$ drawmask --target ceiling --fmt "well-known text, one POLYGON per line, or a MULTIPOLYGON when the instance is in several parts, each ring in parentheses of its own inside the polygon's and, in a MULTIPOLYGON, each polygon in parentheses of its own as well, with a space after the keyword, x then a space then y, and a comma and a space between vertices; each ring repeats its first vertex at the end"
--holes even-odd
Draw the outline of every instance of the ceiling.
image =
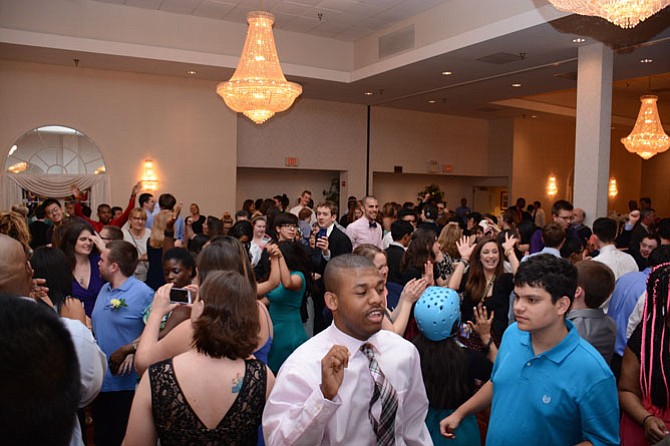
MULTIPOLYGON (((630 121, 635 119, 639 106, 639 96, 651 92, 659 96, 659 111, 667 127, 670 122, 670 42, 670 8, 666 8, 631 30, 625 30, 598 18, 572 15, 416 62, 350 83, 292 76, 288 79, 303 85, 303 97, 378 106, 389 106, 428 112, 493 119, 527 115, 540 117, 561 115, 570 116, 576 105, 576 73, 579 46, 602 42, 614 50, 613 116, 630 121), (491 63, 486 56, 506 56, 507 63, 491 63), (585 39, 580 44, 572 41, 578 38, 585 39), (653 62, 640 63, 646 59, 653 62)), ((384 28, 390 23, 413 16, 436 5, 449 2, 444 0, 264 0, 263 5, 277 16, 277 28, 345 40, 351 40, 384 28), (312 20, 315 14, 323 14, 321 22, 317 20, 311 28, 300 23, 312 20)), ((193 70, 197 79, 219 81, 229 79, 233 70, 214 66, 197 65, 94 53, 0 43, 0 58, 72 66, 74 59, 78 59, 82 67, 188 77, 187 71, 193 70)), ((229 21, 244 22, 247 11, 258 9, 261 3, 257 0, 96 0, 94 1, 161 10, 173 13, 204 16, 229 21)))
POLYGON ((202 17, 242 23, 246 23, 247 12, 260 9, 273 13, 276 17, 275 28, 302 33, 348 41, 353 41, 366 36, 377 30, 385 28, 399 21, 416 15, 448 1, 444 0, 94 0, 101 2, 202 17))

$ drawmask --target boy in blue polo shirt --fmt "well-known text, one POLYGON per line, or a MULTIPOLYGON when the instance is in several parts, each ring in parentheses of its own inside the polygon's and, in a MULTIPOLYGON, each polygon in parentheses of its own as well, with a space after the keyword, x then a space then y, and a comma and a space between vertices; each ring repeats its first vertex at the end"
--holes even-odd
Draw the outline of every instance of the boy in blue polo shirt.
POLYGON ((586 341, 580 338, 574 326, 565 316, 569 310, 577 287, 577 269, 568 262, 550 255, 538 255, 521 264, 515 277, 514 323, 505 331, 491 377, 481 390, 440 423, 441 433, 448 438, 454 438, 453 431, 465 416, 478 412, 491 405, 491 413, 487 435, 487 444, 496 446, 526 444, 559 445, 619 445, 619 415, 618 396, 614 376, 600 354, 586 341))

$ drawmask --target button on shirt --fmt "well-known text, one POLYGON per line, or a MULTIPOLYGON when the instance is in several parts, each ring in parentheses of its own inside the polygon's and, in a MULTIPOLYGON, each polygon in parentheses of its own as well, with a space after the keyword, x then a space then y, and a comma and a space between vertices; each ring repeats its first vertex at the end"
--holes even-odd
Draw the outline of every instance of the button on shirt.
POLYGON ((568 334, 557 346, 538 355, 534 354, 529 332, 521 331, 515 322, 505 331, 492 374, 493 394, 491 414, 487 436, 487 444, 499 446, 510 445, 572 445, 588 439, 595 445, 619 445, 619 414, 618 395, 614 376, 600 354, 587 342, 580 338, 573 324, 566 320, 568 334))
MULTIPOLYGON (((109 360, 110 355, 122 346, 130 343, 140 336, 144 328, 144 323, 142 317, 143 312, 153 299, 153 290, 143 283, 131 276, 119 287, 112 289, 109 283, 105 284, 100 291, 92 314, 92 323, 95 336, 101 349, 109 360), (110 303, 111 299, 124 299, 127 306, 113 309, 110 303)), ((102 392, 134 390, 137 382, 137 375, 133 367, 131 374, 124 375, 112 375, 110 369, 106 372, 102 387, 102 392)))
POLYGON ((346 227, 346 233, 349 237, 352 243, 353 249, 362 244, 371 244, 382 249, 382 235, 383 231, 379 223, 375 227, 371 227, 371 222, 366 217, 362 217, 353 222, 346 227))
MULTIPOLYGON (((367 342, 373 345, 374 355, 381 369, 396 390, 399 401, 395 422, 395 433, 396 445, 431 445, 432 442, 424 421, 429 407, 422 378, 418 353, 413 345, 391 332, 382 330, 363 342, 344 334, 334 324, 299 347, 287 360, 279 371, 275 384, 266 404, 263 416, 263 430, 268 446, 305 445, 341 445, 376 446, 376 437, 368 418, 368 407, 373 393, 374 383, 369 367, 369 360, 360 350, 361 345, 367 342), (341 387, 332 401, 324 398, 320 390, 321 378, 321 360, 334 344, 346 346, 350 356, 341 387)), ((381 412, 381 402, 377 401, 373 407, 373 414, 378 420, 381 412)))

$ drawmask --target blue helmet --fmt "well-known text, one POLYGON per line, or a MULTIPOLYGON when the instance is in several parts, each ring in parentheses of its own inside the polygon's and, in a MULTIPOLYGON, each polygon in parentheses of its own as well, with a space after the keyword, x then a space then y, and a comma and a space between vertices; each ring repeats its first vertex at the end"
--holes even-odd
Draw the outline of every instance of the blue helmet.
POLYGON ((449 288, 431 286, 426 289, 420 298, 416 303, 414 310, 414 316, 418 326, 426 338, 432 341, 441 341, 457 333, 460 322, 460 299, 456 291, 449 288))

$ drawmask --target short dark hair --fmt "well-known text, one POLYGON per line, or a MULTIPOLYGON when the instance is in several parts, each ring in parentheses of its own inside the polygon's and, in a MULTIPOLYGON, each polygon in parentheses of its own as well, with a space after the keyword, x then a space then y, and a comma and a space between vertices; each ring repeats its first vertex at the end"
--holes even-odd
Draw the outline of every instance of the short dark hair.
POLYGON ((153 196, 152 194, 148 193, 142 193, 139 197, 138 202, 139 200, 139 206, 142 207, 143 207, 144 203, 148 202, 153 196))
POLYGON ((614 242, 617 233, 618 225, 616 221, 612 219, 605 217, 600 217, 594 221, 593 226, 593 232, 598 238, 600 240, 605 243, 610 243, 614 242))
POLYGON ((276 215, 273 222, 273 229, 288 224, 298 225, 298 217, 291 213, 281 212, 276 215))
POLYGON ((249 219, 250 218, 250 214, 247 210, 243 209, 236 211, 235 216, 236 219, 240 217, 243 218, 249 219))
POLYGON ((407 234, 411 235, 414 229, 413 225, 409 222, 404 220, 395 220, 391 225, 391 235, 393 240, 397 241, 403 238, 407 234))
POLYGON ((639 201, 641 203, 639 204, 646 203, 649 205, 650 208, 651 204, 651 198, 649 197, 641 197, 639 201))
POLYGON ((640 220, 642 220, 646 218, 649 215, 656 212, 655 211, 653 208, 652 208, 648 207, 641 210, 640 211, 640 220))
POLYGON ((416 218, 416 212, 412 209, 402 208, 398 210, 397 217, 400 220, 407 216, 412 216, 416 218))
POLYGON ((108 262, 117 264, 122 274, 127 277, 132 276, 138 264, 138 251, 131 243, 121 240, 109 242, 106 247, 109 251, 108 256, 108 262))
POLYGON ((572 254, 581 254, 584 250, 584 246, 582 240, 578 237, 568 237, 563 245, 560 250, 561 257, 569 260, 572 254))
POLYGON ((584 301, 587 307, 591 309, 598 309, 611 295, 615 286, 615 276, 611 269, 603 263, 592 260, 583 260, 575 263, 578 273, 578 286, 582 288, 584 292, 584 301))
POLYGON ((555 223, 549 223, 544 226, 542 230, 542 239, 546 247, 557 248, 565 241, 566 237, 566 233, 564 229, 559 225, 555 223))
POLYGON ((239 240, 246 235, 250 242, 253 238, 253 227, 251 223, 247 220, 243 220, 235 223, 230 229, 228 234, 233 237, 239 240))
POLYGON ((647 239, 651 240, 656 241, 658 247, 659 246, 661 245, 661 241, 659 236, 658 234, 648 233, 642 237, 642 240, 647 239))
POLYGON ((119 211, 123 211, 124 210, 120 207, 118 206, 114 206, 111 208, 112 214, 113 214, 119 211))
POLYGON ((57 204, 59 208, 62 208, 60 201, 54 198, 48 198, 42 203, 42 207, 45 209, 52 204, 57 204))
POLYGON ((557 216, 561 210, 569 211, 573 211, 574 209, 573 204, 566 200, 557 200, 553 205, 551 210, 552 214, 557 216))
POLYGON ((101 203, 103 204, 98 205, 96 209, 98 213, 100 210, 106 208, 111 210, 111 206, 105 203, 101 203))
POLYGON ((362 269, 366 269, 371 268, 376 270, 373 262, 366 257, 360 255, 350 254, 343 254, 331 259, 326 266, 324 274, 324 280, 325 290, 336 294, 340 293, 341 276, 343 275, 345 270, 362 269))
POLYGON ((77 355, 69 332, 55 313, 46 307, 29 300, 2 294, 0 298, 0 399, 0 429, 3 433, 2 443, 39 445, 56 444, 68 444, 72 436, 76 413, 80 399, 80 373, 77 355))
POLYGON ((123 231, 119 227, 111 225, 105 225, 102 229, 106 230, 110 233, 109 234, 110 237, 108 237, 110 241, 123 240, 124 236, 123 231))
POLYGON ((212 271, 199 289, 199 297, 204 303, 203 313, 193 322, 193 344, 197 351, 213 358, 220 358, 225 357, 233 360, 251 355, 256 348, 260 329, 258 304, 256 298, 255 291, 247 279, 238 271, 212 271))
POLYGON ((670 262, 670 245, 660 245, 651 252, 648 258, 648 264, 650 267, 654 267, 664 263, 670 262))
POLYGON ((159 208, 162 210, 173 210, 173 209, 176 204, 176 199, 173 195, 169 193, 165 193, 160 195, 158 203, 159 203, 159 208))
POLYGON ((525 261, 521 263, 514 278, 515 286, 522 286, 527 285, 532 287, 541 288, 548 292, 551 295, 553 304, 563 296, 567 296, 572 304, 577 285, 577 269, 568 261, 549 254, 542 254, 530 257, 525 261))
POLYGON ((425 205, 423 210, 425 215, 427 219, 433 220, 437 218, 438 212, 437 206, 433 203, 428 203, 430 204, 425 205))
POLYGON ((196 264, 195 260, 189 251, 184 248, 179 247, 175 247, 167 250, 163 256, 163 263, 169 260, 174 260, 179 263, 186 268, 192 270, 191 277, 194 277, 196 273, 196 264))

